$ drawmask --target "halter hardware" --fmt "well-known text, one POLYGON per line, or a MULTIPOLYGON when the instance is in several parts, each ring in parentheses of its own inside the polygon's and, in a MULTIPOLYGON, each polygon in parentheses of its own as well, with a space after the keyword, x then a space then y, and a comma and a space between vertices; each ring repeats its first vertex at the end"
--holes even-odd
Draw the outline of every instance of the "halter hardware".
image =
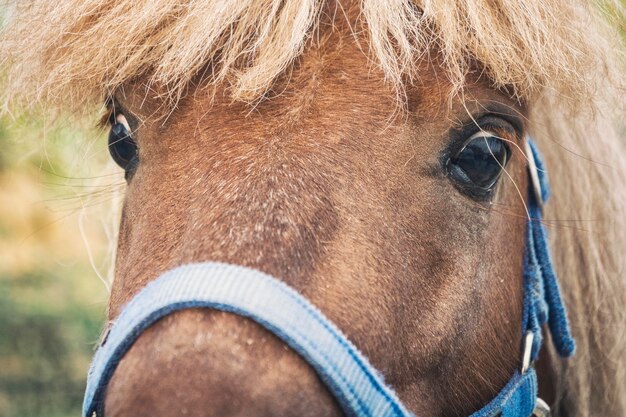
POLYGON ((534 336, 533 332, 529 331, 525 335, 523 347, 523 352, 521 372, 522 374, 526 372, 532 365, 531 360, 531 355, 534 336))
MULTIPOLYGON (((531 357, 534 335, 532 331, 528 331, 524 339, 523 348, 523 357, 522 362, 521 373, 524 374, 534 365, 531 361, 531 357)), ((532 417, 550 417, 552 416, 550 408, 546 402, 537 396, 536 401, 535 409, 533 410, 532 417)))
POLYGON ((530 179, 530 187, 535 198, 536 203, 541 210, 544 202, 542 191, 541 183, 539 175, 540 175, 540 168, 538 168, 533 150, 532 149, 530 140, 524 140, 524 152, 528 162, 528 171, 530 179))
POLYGON ((533 417, 551 417, 552 415, 550 408, 546 403, 545 401, 538 397, 535 409, 533 412, 533 417))

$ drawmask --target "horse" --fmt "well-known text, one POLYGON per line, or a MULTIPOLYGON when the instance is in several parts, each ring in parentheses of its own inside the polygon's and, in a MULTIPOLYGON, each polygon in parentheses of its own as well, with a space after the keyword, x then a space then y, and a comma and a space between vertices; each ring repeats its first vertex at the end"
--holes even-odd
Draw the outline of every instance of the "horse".
MULTIPOLYGON (((540 394, 557 416, 626 415, 625 237, 626 169, 620 119, 623 109, 621 51, 614 18, 623 11, 619 3, 578 0, 417 0, 246 0, 230 1, 150 0, 18 1, 8 11, 1 38, 5 108, 61 109, 80 118, 102 110, 113 159, 124 169, 127 186, 119 232, 117 258, 107 315, 113 322, 132 297, 164 271, 193 262, 216 261, 249 267, 270 274, 298 291, 334 322, 379 371, 409 410, 419 416, 466 416, 491 400, 520 365, 522 353, 523 261, 529 202, 526 139, 531 136, 544 154, 553 195, 542 210, 577 349, 573 357, 563 360, 547 342, 535 362, 540 394)), ((341 407, 311 366, 280 339, 250 319, 214 309, 189 309, 168 315, 142 333, 121 360, 107 388, 104 408, 108 416, 341 416, 341 407)))

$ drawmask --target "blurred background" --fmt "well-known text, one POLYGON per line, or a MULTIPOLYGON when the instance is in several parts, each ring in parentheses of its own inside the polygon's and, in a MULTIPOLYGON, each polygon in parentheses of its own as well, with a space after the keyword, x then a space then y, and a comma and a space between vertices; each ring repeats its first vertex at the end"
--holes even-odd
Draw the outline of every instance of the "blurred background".
MULTIPOLYGON (((124 185, 123 175, 111 165, 106 147, 106 133, 98 129, 56 123, 54 129, 44 119, 24 117, 17 119, 7 115, 0 119, 0 417, 56 417, 79 416, 87 369, 105 317, 108 284, 114 253, 115 232, 124 185)), ((95 126, 97 117, 90 121, 95 126)))

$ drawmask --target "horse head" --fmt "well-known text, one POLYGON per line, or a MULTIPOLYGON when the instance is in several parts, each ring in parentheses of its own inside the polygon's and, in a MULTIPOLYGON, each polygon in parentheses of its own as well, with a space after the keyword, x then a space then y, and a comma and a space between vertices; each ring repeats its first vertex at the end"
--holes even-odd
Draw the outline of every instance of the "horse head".
MULTIPOLYGON (((600 33, 579 38, 576 30, 551 28, 548 17, 562 12, 566 28, 584 26, 576 8, 563 0, 550 6, 538 1, 494 5, 489 2, 334 2, 309 1, 249 2, 86 2, 82 5, 68 4, 53 12, 44 5, 28 13, 51 13, 56 33, 38 37, 42 90, 79 84, 73 92, 97 88, 105 95, 110 154, 124 171, 127 182, 108 317, 113 323, 130 300, 164 272, 181 265, 209 261, 240 265, 267 273, 296 290, 329 318, 379 371, 409 410, 419 416, 465 416, 487 404, 522 366, 524 351, 524 263, 533 186, 529 171, 528 135, 547 147, 548 168, 555 167, 556 199, 545 207, 548 213, 570 213, 568 196, 578 195, 571 176, 588 174, 598 184, 615 184, 616 172, 597 174, 560 160, 550 140, 572 134, 557 114, 550 88, 581 97, 594 87, 569 70, 587 59, 611 63, 600 33), (573 43, 586 53, 571 52, 573 43)), ((256 321, 230 312, 199 308, 174 312, 144 330, 121 359, 107 387, 104 408, 108 416, 145 415, 174 416, 342 416, 342 409, 311 364, 256 321)), ((571 403, 589 409, 607 394, 613 399, 607 410, 619 409, 617 372, 600 387, 588 387, 562 370, 567 366, 545 345, 536 364, 541 397, 554 404, 568 397, 564 392, 593 392, 571 403)), ((575 257, 565 249, 556 255, 557 270, 566 274, 565 292, 574 312, 593 311, 594 318, 620 324, 614 309, 605 314, 581 299, 585 287, 570 272, 597 271, 598 259, 579 249, 575 257)), ((574 331, 581 339, 582 361, 593 351, 594 330, 575 321, 574 331)), ((625 295, 617 279, 593 278, 595 294, 625 295)), ((579 236, 568 228, 561 236, 568 248, 576 248, 579 236)), ((618 251, 607 257, 606 270, 620 271, 618 251)), ((598 139, 619 154, 615 132, 598 139)), ((615 193, 602 207, 617 207, 623 192, 615 193)), ((624 240, 607 237, 615 249, 624 240)), ((585 144, 579 129, 572 140, 585 144)), ((616 336, 609 346, 624 346, 616 336)))

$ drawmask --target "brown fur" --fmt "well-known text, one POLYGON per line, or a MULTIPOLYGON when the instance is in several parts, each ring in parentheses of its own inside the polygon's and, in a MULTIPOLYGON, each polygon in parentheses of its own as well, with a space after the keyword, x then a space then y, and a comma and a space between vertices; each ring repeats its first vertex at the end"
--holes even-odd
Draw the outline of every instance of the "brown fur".
MULTIPOLYGON (((446 178, 439 161, 449 128, 468 118, 466 105, 474 115, 492 100, 515 106, 513 101, 478 84, 467 91, 477 99, 447 107, 449 83, 443 82, 426 66, 421 76, 425 84, 412 90, 411 115, 389 121, 394 96, 376 74, 370 74, 364 57, 348 35, 334 33, 322 49, 311 51, 291 75, 289 86, 282 95, 259 105, 250 115, 246 106, 197 95, 184 101, 164 123, 149 117, 152 107, 148 99, 143 115, 137 101, 145 98, 130 91, 121 105, 138 111, 137 117, 146 123, 137 131, 143 163, 129 187, 120 236, 119 257, 111 301, 111 317, 137 291, 163 270, 191 261, 216 260, 252 266, 279 277, 302 292, 342 328, 368 356, 418 415, 466 415, 488 401, 519 365, 521 306, 521 262, 525 217, 511 217, 462 196, 446 178)), ((188 373, 178 373, 193 363, 194 378, 210 379, 202 389, 194 382, 182 392, 201 390, 203 401, 181 403, 197 411, 238 400, 233 415, 299 415, 302 404, 314 415, 336 415, 319 408, 319 399, 329 395, 308 379, 285 377, 282 367, 267 367, 263 364, 285 361, 301 369, 307 367, 280 343, 245 320, 208 312, 169 319, 166 326, 176 326, 182 334, 219 335, 226 332, 232 336, 204 338, 204 343, 178 337, 164 337, 165 327, 140 338, 112 380, 106 408, 175 415, 181 404, 162 394, 187 384, 188 373), (245 382, 246 377, 264 382, 262 402, 245 382), (152 359, 181 365, 151 372, 152 359), (136 393, 146 391, 156 398, 150 405, 135 399, 136 393), (302 396, 285 396, 288 387, 297 387, 302 396), (250 375, 236 372, 239 367, 256 370, 250 375), (232 349, 239 351, 236 362, 231 357, 232 349)), ((505 181, 497 196, 498 203, 523 214, 522 204, 512 184, 505 181)), ((508 168, 519 185, 525 184, 524 158, 518 153, 508 168)), ((221 415, 219 409, 207 415, 221 415)))
MULTIPOLYGON (((577 357, 565 363, 546 350, 539 365, 542 394, 551 397, 560 415, 625 415, 624 341, 624 213, 625 201, 623 149, 605 104, 616 88, 604 84, 617 69, 600 26, 591 26, 589 39, 569 36, 590 10, 573 2, 495 2, 423 2, 425 45, 407 31, 409 19, 393 20, 402 10, 374 2, 364 2, 371 43, 359 42, 356 5, 319 14, 315 42, 270 50, 275 37, 258 38, 268 66, 231 66, 216 79, 193 72, 176 74, 177 61, 165 53, 185 51, 165 43, 137 54, 112 54, 120 63, 97 71, 112 55, 78 55, 85 30, 104 36, 112 6, 94 1, 75 28, 54 39, 68 48, 46 49, 41 62, 54 70, 34 83, 36 94, 56 94, 50 83, 78 86, 68 94, 99 88, 115 90, 115 97, 128 116, 137 119, 141 164, 128 189, 120 233, 118 259, 109 312, 111 319, 135 293, 164 270, 189 261, 216 260, 247 265, 269 272, 298 289, 340 326, 371 360, 417 416, 467 415, 489 401, 520 364, 521 266, 525 212, 516 188, 526 190, 525 160, 515 146, 520 138, 506 136, 515 152, 491 205, 472 201, 458 192, 441 169, 441 153, 450 141, 450 132, 496 102, 518 114, 546 155, 554 192, 546 214, 557 263, 579 345, 577 357), (595 97, 588 110, 568 120, 567 84, 583 88, 571 90, 573 100, 595 97), (495 23, 493 38, 478 40, 461 37, 465 28, 495 23), (401 80, 406 104, 398 117, 392 117, 401 80), (574 21, 554 29, 556 7, 574 21), (231 98, 257 97, 266 94, 253 108, 231 98), (385 43, 395 28, 409 37, 385 43), (604 165, 569 154, 560 144, 604 165), (175 107, 163 105, 169 95, 179 98, 175 107), (575 47, 590 54, 577 63, 575 47), (380 69, 370 65, 369 56, 378 56, 380 69), (605 66, 591 71, 587 58, 605 66), (470 72, 473 68, 486 68, 483 77, 470 72), (345 11, 352 24, 336 17, 345 11), (144 62, 161 64, 147 71, 144 62), (483 43, 492 40, 493 54, 483 43), (602 46, 593 53, 592 42, 602 46)), ((217 312, 190 311, 167 318, 142 335, 121 363, 109 387, 106 405, 108 415, 328 415, 339 415, 334 402, 309 367, 281 342, 248 320, 217 312)), ((124 47, 124 33, 136 40, 170 39, 169 21, 163 14, 160 29, 146 37, 143 24, 110 33, 124 47)), ((221 54, 186 57, 207 71, 219 69, 229 48, 221 54)), ((171 1, 140 9, 154 17, 178 2, 171 1)), ((26 86, 21 70, 32 63, 28 54, 12 86, 26 86)), ((116 2, 118 12, 129 4, 116 2)))

